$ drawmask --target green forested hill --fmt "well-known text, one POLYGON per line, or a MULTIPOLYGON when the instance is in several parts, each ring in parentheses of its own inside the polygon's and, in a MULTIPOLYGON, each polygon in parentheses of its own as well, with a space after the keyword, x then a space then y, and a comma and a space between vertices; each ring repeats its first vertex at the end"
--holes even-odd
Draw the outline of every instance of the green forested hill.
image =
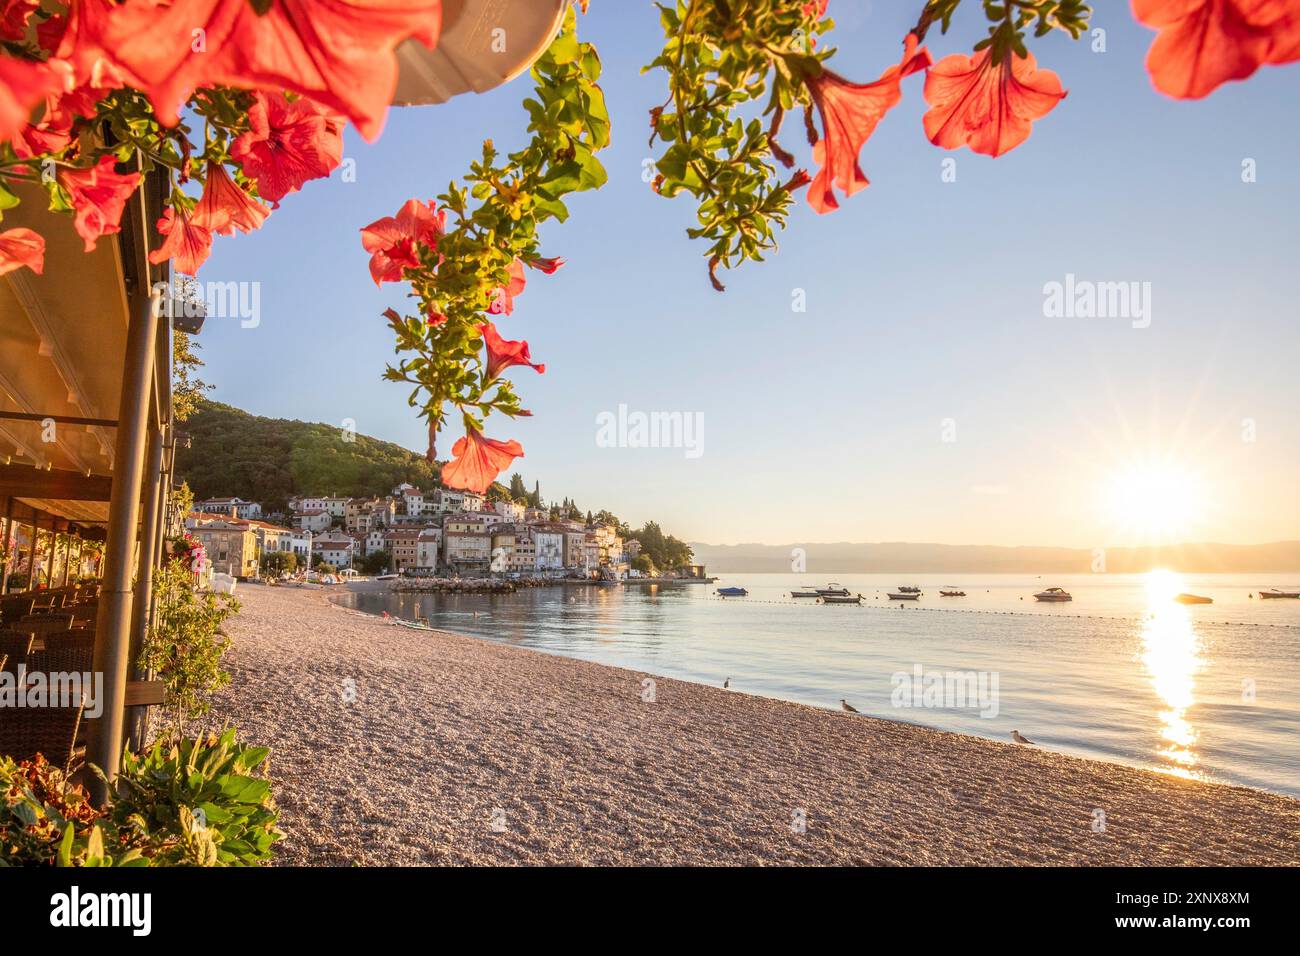
POLYGON ((190 437, 190 448, 177 447, 177 477, 188 482, 197 499, 219 496, 236 496, 261 503, 269 511, 282 510, 291 494, 315 494, 361 496, 384 495, 403 481, 425 488, 435 485, 439 470, 405 447, 357 434, 354 441, 345 441, 341 429, 330 425, 260 417, 224 404, 201 400, 192 416, 179 428, 190 437))

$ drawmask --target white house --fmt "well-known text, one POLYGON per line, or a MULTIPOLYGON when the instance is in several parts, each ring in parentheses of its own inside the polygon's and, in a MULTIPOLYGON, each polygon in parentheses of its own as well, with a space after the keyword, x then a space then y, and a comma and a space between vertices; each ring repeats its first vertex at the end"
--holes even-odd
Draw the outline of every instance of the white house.
POLYGON ((558 570, 563 568, 565 563, 565 536, 563 530, 549 525, 536 525, 532 527, 536 566, 537 570, 558 570))
POLYGON ((292 520, 300 530, 318 533, 327 530, 332 525, 332 520, 328 512, 321 509, 311 509, 295 513, 292 520))
POLYGON ((231 508, 235 509, 233 516, 240 519, 249 520, 261 519, 262 511, 261 503, 246 501, 237 497, 214 498, 195 502, 194 507, 196 511, 225 516, 231 516, 231 508))
POLYGON ((417 542, 417 567, 436 569, 440 563, 442 539, 442 529, 434 527, 427 527, 421 530, 417 542))

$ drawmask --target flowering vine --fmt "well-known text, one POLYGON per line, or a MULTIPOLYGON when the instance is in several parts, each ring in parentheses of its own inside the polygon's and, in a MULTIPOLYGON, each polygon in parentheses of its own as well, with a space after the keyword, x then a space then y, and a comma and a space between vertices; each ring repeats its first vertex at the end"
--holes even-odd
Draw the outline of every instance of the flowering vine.
MULTIPOLYGON (((279 201, 311 180, 328 176, 341 162, 343 126, 350 120, 367 139, 378 135, 396 79, 395 46, 411 37, 433 47, 441 25, 441 0, 69 0, 61 4, 22 0, 0 0, 0 213, 18 204, 17 183, 39 184, 47 192, 52 210, 67 212, 89 252, 101 237, 118 233, 123 209, 145 174, 161 167, 171 171, 173 186, 150 261, 171 261, 178 271, 194 275, 209 255, 213 236, 258 229, 279 201)), ((0 274, 26 266, 40 273, 44 263, 44 236, 20 226, 0 232, 0 274)))
MULTIPOLYGON (((651 111, 651 139, 667 146, 656 162, 655 191, 669 198, 688 192, 697 202, 700 225, 687 233, 706 242, 710 281, 722 292, 717 270, 761 258, 776 246, 775 231, 785 225, 793 192, 806 186, 809 205, 822 215, 838 208, 837 189, 848 197, 870 184, 859 164, 859 153, 889 110, 900 101, 902 80, 924 70, 925 134, 934 145, 998 157, 1025 142, 1033 125, 1067 96, 1055 72, 1039 68, 1027 42, 1060 29, 1077 39, 1088 28, 1092 9, 1082 0, 927 0, 916 25, 902 40, 903 56, 872 82, 852 82, 827 66, 836 51, 818 48, 818 40, 832 29, 827 0, 677 0, 670 6, 660 5, 665 46, 648 68, 663 70, 668 78, 668 100, 651 111), (945 34, 962 2, 979 2, 990 26, 969 54, 955 53, 934 62, 923 44, 932 25, 945 34), (817 173, 792 172, 797 158, 777 141, 786 113, 800 108, 817 173), (740 118, 742 108, 762 101, 769 125, 740 118)), ((1247 77, 1261 66, 1300 61, 1300 0, 1131 0, 1136 19, 1159 32, 1146 61, 1154 87, 1175 98, 1201 98, 1226 81, 1247 77)))
POLYGON ((531 273, 551 274, 563 265, 563 259, 541 256, 538 228, 547 221, 567 218, 566 195, 603 186, 607 174, 595 154, 609 144, 610 126, 603 93, 597 83, 602 68, 595 47, 577 40, 575 11, 570 7, 558 36, 531 68, 535 94, 524 101, 531 140, 519 151, 502 155, 490 140, 459 185, 454 183, 434 201, 411 199, 394 215, 378 220, 361 230, 362 246, 371 254, 370 273, 375 282, 407 281, 418 304, 418 315, 404 315, 391 308, 386 313, 401 359, 387 370, 387 379, 413 385, 408 401, 428 421, 430 462, 436 454, 436 437, 454 408, 465 428, 441 474, 444 485, 482 492, 523 450, 518 442, 485 437, 484 420, 494 412, 512 418, 528 415, 504 370, 522 365, 543 373, 545 365, 533 363, 527 341, 505 340, 495 323, 512 315, 531 273))

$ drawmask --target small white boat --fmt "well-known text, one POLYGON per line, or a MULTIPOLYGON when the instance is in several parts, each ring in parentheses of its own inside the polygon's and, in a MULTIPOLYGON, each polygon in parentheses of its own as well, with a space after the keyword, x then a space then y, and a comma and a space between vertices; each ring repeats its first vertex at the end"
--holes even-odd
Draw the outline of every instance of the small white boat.
POLYGON ((850 592, 837 582, 830 582, 826 588, 815 589, 818 596, 848 596, 850 592))
POLYGON ((860 604, 863 599, 861 593, 854 596, 836 595, 824 595, 819 598, 820 602, 824 604, 860 604))
POLYGON ((892 592, 888 593, 888 598, 891 600, 905 600, 916 601, 921 596, 919 592, 912 592, 892 592))
POLYGON ((1065 602, 1072 601, 1072 594, 1059 587, 1052 587, 1037 593, 1033 596, 1039 601, 1046 602, 1065 602))

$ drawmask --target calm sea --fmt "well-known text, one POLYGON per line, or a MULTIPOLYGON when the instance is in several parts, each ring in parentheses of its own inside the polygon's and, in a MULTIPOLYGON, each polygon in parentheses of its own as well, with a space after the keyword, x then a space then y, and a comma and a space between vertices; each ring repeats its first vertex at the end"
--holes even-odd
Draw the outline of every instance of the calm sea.
POLYGON ((1300 796, 1300 600, 1260 600, 1260 588, 1300 588, 1300 575, 1189 575, 1156 572, 1146 575, 1021 576, 921 575, 906 579, 880 575, 840 575, 834 579, 865 598, 864 607, 821 605, 788 596, 792 588, 826 585, 810 575, 723 574, 714 585, 592 587, 562 586, 526 590, 510 595, 416 595, 357 591, 340 598, 341 602, 364 611, 426 618, 437 627, 554 653, 712 685, 730 678, 731 689, 835 709, 843 697, 863 713, 1007 741, 1013 728, 1045 748, 1208 780, 1258 787, 1300 796), (1054 605, 1035 602, 1033 593, 1054 584, 1072 592, 1073 602, 1054 605), (888 601, 886 592, 902 584, 921 585, 925 595, 915 604, 888 601), (1171 599, 1184 590, 1213 598, 1213 605, 1186 606, 1171 599), (717 598, 715 588, 739 585, 750 590, 747 598, 717 598), (965 598, 941 598, 939 587, 964 589, 965 598))

